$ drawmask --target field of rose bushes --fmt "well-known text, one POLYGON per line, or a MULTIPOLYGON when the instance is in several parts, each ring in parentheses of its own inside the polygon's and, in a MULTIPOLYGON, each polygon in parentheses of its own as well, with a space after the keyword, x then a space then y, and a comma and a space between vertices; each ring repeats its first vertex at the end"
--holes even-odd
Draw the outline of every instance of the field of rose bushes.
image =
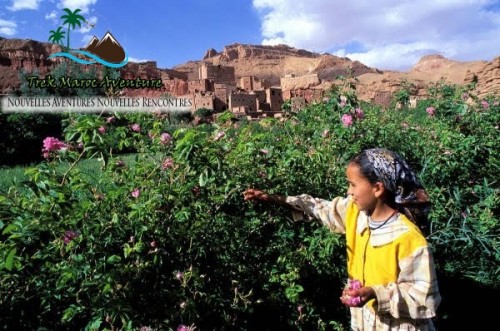
POLYGON ((26 180, 15 187, 0 187, 0 329, 9 330, 348 330, 349 315, 339 298, 346 281, 345 248, 342 236, 332 234, 318 224, 292 222, 289 210, 242 201, 242 190, 252 187, 289 195, 307 193, 324 199, 346 194, 345 164, 365 147, 385 147, 401 153, 416 170, 434 202, 427 233, 435 255, 443 300, 436 323, 441 330, 453 330, 467 319, 479 329, 491 323, 494 305, 481 304, 499 296, 498 210, 500 204, 498 178, 500 163, 498 155, 500 114, 499 96, 476 98, 472 86, 453 86, 440 83, 430 89, 430 97, 409 110, 402 98, 402 108, 385 109, 358 101, 354 90, 332 89, 328 100, 294 113, 288 109, 284 119, 234 120, 229 112, 220 114, 215 123, 173 128, 162 114, 74 114, 64 117, 62 136, 49 136, 39 143, 45 162, 26 169, 26 180), (77 164, 92 158, 97 164, 95 172, 82 172, 77 164))

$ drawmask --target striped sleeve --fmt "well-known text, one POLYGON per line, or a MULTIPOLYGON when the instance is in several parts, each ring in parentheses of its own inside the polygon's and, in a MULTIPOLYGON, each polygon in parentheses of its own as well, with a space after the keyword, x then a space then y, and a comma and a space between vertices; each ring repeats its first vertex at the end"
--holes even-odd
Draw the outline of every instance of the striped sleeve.
POLYGON ((427 319, 435 316, 437 308, 441 300, 436 277, 434 263, 430 252, 428 246, 424 246, 419 248, 412 254, 399 262, 400 272, 398 279, 396 283, 390 283, 385 286, 380 285, 372 287, 375 291, 377 299, 377 309, 379 313, 388 313, 395 318, 427 319))
POLYGON ((308 220, 315 219, 319 221, 333 232, 341 233, 345 233, 345 217, 349 198, 338 197, 331 200, 318 199, 306 194, 303 194, 298 196, 290 196, 286 198, 286 202, 294 209, 293 213, 293 217, 295 221, 306 219, 308 220))

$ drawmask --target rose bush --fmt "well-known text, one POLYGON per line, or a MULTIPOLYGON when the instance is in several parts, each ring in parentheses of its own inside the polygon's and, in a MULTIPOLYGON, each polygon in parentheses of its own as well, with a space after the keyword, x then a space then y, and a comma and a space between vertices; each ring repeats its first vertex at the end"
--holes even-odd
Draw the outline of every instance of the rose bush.
POLYGON ((402 154, 418 172, 434 204, 427 231, 440 273, 452 277, 465 277, 490 288, 497 288, 498 248, 498 152, 499 100, 487 97, 488 109, 479 104, 466 106, 462 99, 434 94, 432 100, 423 100, 415 110, 406 109, 382 111, 377 107, 359 102, 351 90, 343 102, 340 90, 333 89, 328 102, 313 105, 284 119, 264 119, 259 122, 232 121, 229 113, 222 114, 216 124, 173 128, 162 114, 71 115, 65 123, 64 151, 53 151, 47 162, 26 171, 29 178, 22 187, 13 187, 0 193, 0 324, 7 329, 47 329, 129 330, 140 329, 175 330, 181 327, 199 330, 284 328, 309 330, 348 329, 348 312, 338 299, 345 276, 345 247, 341 235, 331 234, 317 223, 293 223, 288 210, 244 202, 241 193, 249 186, 287 195, 306 193, 325 198, 346 194, 345 167, 348 161, 363 148, 384 146, 402 154), (84 173, 76 165, 87 157, 101 160, 101 171, 84 173), (341 121, 347 106, 352 117, 349 126, 341 121), (435 116, 429 117, 425 111, 432 104, 435 116), (126 159, 123 152, 134 152, 126 159))

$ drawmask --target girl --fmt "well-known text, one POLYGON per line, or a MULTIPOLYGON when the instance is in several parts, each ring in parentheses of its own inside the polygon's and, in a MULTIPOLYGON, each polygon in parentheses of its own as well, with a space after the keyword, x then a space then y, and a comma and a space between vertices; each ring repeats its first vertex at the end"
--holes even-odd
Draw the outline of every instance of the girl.
POLYGON ((427 241, 417 225, 425 222, 430 208, 428 195, 407 164, 400 156, 389 150, 378 148, 363 151, 348 164, 346 174, 349 185, 346 198, 338 197, 330 201, 314 198, 308 195, 290 196, 271 195, 256 189, 248 189, 243 193, 245 200, 279 203, 293 208, 295 220, 305 217, 316 219, 333 231, 345 234, 347 246, 347 268, 350 287, 345 288, 340 300, 351 308, 351 330, 435 330, 432 321, 441 299, 438 289, 433 259, 427 241))

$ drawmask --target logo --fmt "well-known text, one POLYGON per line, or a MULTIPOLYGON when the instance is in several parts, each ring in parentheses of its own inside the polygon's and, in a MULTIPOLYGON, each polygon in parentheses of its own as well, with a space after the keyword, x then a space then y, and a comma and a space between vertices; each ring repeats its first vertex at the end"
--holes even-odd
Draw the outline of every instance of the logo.
POLYGON ((94 64, 98 63, 111 68, 119 68, 125 66, 128 62, 128 56, 124 49, 113 35, 108 30, 100 40, 95 36, 91 39, 87 46, 83 49, 70 49, 70 31, 75 29, 78 24, 79 28, 83 22, 92 27, 94 26, 87 22, 83 16, 78 13, 82 10, 80 8, 73 11, 65 7, 66 14, 59 17, 64 20, 62 24, 68 26, 65 32, 62 27, 58 27, 58 29, 50 31, 49 41, 52 41, 58 44, 63 48, 62 52, 55 53, 49 56, 49 59, 57 57, 65 57, 81 64, 94 64), (66 45, 64 45, 64 39, 66 39, 66 45))

